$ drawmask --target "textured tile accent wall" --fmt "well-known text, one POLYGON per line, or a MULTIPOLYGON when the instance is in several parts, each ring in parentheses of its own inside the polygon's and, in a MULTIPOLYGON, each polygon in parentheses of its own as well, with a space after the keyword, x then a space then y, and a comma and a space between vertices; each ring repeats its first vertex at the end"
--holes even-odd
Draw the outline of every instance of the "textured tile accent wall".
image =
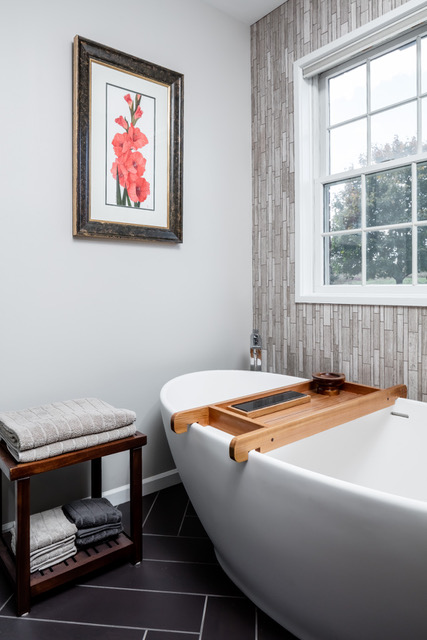
POLYGON ((251 27, 253 134, 253 251, 254 327, 261 331, 263 342, 263 370, 308 377, 315 371, 328 370, 344 373, 349 380, 369 385, 384 387, 402 383, 407 384, 409 398, 427 401, 427 308, 413 308, 349 305, 295 304, 295 249, 293 85, 293 62, 302 56, 403 4, 406 0, 288 0, 283 5, 251 27))

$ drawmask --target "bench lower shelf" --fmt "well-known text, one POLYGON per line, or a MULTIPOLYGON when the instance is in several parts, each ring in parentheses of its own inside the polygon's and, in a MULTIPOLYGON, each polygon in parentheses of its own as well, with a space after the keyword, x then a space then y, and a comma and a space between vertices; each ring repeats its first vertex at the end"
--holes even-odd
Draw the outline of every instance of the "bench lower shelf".
MULTIPOLYGON (((94 545, 78 551, 76 555, 47 569, 30 573, 30 596, 34 597, 42 594, 52 589, 79 578, 89 573, 102 568, 115 562, 131 560, 134 548, 134 544, 126 534, 122 533, 117 538, 94 545)), ((8 543, 0 539, 0 557, 12 583, 16 583, 16 562, 8 543)))

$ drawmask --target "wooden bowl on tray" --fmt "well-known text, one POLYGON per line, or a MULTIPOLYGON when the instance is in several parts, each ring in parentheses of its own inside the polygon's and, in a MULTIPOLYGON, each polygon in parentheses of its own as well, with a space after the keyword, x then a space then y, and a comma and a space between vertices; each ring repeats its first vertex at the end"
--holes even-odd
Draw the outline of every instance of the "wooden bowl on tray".
POLYGON ((340 373, 324 372, 320 372, 311 375, 315 384, 316 392, 320 394, 327 395, 331 396, 339 394, 341 386, 345 383, 345 375, 340 373))

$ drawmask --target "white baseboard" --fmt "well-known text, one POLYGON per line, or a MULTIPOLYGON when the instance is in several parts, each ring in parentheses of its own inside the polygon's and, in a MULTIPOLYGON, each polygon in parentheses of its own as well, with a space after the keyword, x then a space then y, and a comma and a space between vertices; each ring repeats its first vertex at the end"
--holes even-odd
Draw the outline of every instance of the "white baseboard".
MULTIPOLYGON (((180 483, 181 481, 177 468, 169 471, 146 478, 143 481, 143 495, 147 495, 163 489, 180 483)), ((114 489, 103 492, 103 496, 107 498, 114 506, 130 501, 130 485, 125 485, 114 489)))

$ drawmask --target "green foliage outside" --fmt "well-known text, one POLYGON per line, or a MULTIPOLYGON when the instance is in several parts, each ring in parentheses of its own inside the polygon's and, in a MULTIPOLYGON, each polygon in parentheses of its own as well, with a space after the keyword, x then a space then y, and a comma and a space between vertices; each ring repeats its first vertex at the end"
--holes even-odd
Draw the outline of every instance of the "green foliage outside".
MULTIPOLYGON (((366 221, 368 228, 403 223, 408 223, 408 227, 367 231, 366 256, 367 282, 379 284, 406 284, 412 282, 412 231, 410 226, 412 215, 412 188, 411 165, 366 175, 366 221)), ((361 231, 353 233, 334 236, 325 239, 325 251, 329 258, 329 284, 360 284, 362 258, 361 231)), ((356 178, 326 188, 326 210, 331 213, 325 230, 336 231, 359 229, 361 222, 361 178, 356 178)), ((401 143, 396 136, 392 145, 387 145, 380 149, 373 149, 373 159, 376 163, 398 157, 410 155, 416 148, 416 140, 406 143, 401 143)), ((427 162, 417 166, 417 185, 418 221, 427 220, 427 162)), ((427 227, 418 227, 418 265, 419 283, 427 282, 427 227)))

